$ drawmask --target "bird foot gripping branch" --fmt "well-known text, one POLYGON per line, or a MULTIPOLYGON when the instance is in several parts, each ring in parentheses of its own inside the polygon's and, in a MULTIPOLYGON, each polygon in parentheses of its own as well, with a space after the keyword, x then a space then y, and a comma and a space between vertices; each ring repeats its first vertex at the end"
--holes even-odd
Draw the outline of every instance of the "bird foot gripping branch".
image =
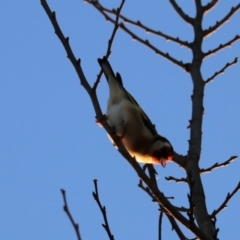
POLYGON ((99 127, 103 127, 102 123, 103 121, 107 121, 108 117, 104 114, 102 116, 98 117, 96 115, 95 119, 96 117, 96 123, 97 123, 99 127))
MULTIPOLYGON (((97 59, 106 77, 109 88, 109 96, 107 108, 107 121, 113 128, 118 137, 120 136, 121 141, 131 156, 135 157, 138 162, 154 164, 161 164, 165 166, 167 162, 173 160, 173 148, 170 142, 164 137, 159 135, 151 121, 136 101, 124 87, 123 84, 122 79, 119 73, 115 74, 112 69, 111 66, 106 57, 101 58, 103 59, 97 59)), ((101 123, 101 119, 98 119, 97 123, 101 123)))

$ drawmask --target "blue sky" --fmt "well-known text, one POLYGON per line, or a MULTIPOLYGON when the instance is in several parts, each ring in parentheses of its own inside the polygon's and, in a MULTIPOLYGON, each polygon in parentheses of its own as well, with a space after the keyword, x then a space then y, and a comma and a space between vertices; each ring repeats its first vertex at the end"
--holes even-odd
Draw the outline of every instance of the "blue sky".
MULTIPOLYGON (((111 145, 104 130, 95 124, 95 114, 89 98, 85 91, 80 85, 76 74, 55 34, 52 26, 39 1, 10 1, 1 2, 0 15, 1 47, 0 64, 0 146, 0 204, 1 208, 0 221, 0 239, 8 240, 17 239, 76 239, 74 231, 62 209, 63 201, 59 189, 64 188, 67 192, 68 203, 75 220, 80 224, 82 239, 108 239, 101 225, 103 221, 100 211, 92 196, 94 178, 98 179, 100 196, 103 204, 106 206, 111 229, 116 239, 157 239, 158 212, 157 207, 146 194, 137 187, 138 178, 128 164, 111 145)), ((192 89, 191 79, 185 72, 132 39, 119 29, 113 45, 110 61, 115 71, 120 71, 126 88, 138 101, 157 127, 158 131, 169 139, 178 153, 186 154, 188 145, 189 131, 187 127, 191 114, 190 96, 192 89)), ((240 68, 238 64, 228 70, 207 86, 204 99, 205 111, 203 129, 203 141, 200 167, 206 168, 217 162, 225 161, 231 156, 240 154, 239 146, 240 142, 240 99, 239 95, 240 83, 240 68)), ((82 59, 82 67, 89 82, 93 84, 99 71, 97 59, 105 54, 107 45, 113 26, 109 23, 92 7, 82 1, 64 1, 48 0, 51 9, 56 11, 59 23, 65 35, 70 37, 70 42, 75 55, 82 59)), ((139 20, 151 27, 184 40, 192 40, 193 36, 192 29, 174 11, 168 1, 141 1, 134 0, 126 2, 122 13, 134 20, 139 20)), ((216 170, 210 174, 203 175, 207 204, 210 213, 222 203, 227 193, 233 190, 239 181, 240 163, 238 159, 227 168, 216 170)), ((168 196, 175 196, 173 203, 179 206, 188 206, 187 197, 187 185, 164 181, 165 176, 185 177, 185 173, 171 162, 165 169, 157 166, 159 187, 168 196)), ((219 214, 217 225, 220 229, 219 238, 224 239, 240 239, 239 224, 240 196, 238 193, 230 202, 227 208, 219 214)), ((202 67, 202 74, 205 79, 236 57, 240 57, 240 41, 212 57, 207 58, 202 67)), ((231 20, 204 42, 203 50, 211 49, 239 34, 239 11, 231 20)), ((174 44, 152 36, 138 30, 139 34, 153 43, 162 50, 185 62, 191 60, 191 52, 174 44)), ((223 17, 231 7, 239 4, 238 0, 221 1, 214 9, 206 15, 203 26, 207 27, 223 17)), ((98 87, 98 96, 104 112, 108 95, 108 88, 104 77, 98 87)), ((163 228, 163 239, 178 239, 165 218, 163 228)), ((177 1, 189 15, 194 16, 194 8, 193 1, 188 2, 181 0, 177 1)), ((112 8, 117 7, 121 1, 101 1, 112 8)))

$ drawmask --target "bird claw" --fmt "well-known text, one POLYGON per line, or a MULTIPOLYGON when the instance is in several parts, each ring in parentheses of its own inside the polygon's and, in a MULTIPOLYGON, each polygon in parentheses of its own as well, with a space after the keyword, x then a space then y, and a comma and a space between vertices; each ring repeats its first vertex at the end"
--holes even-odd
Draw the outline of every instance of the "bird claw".
POLYGON ((97 123, 99 127, 103 127, 102 122, 103 121, 107 121, 108 119, 107 115, 105 114, 101 115, 103 116, 97 117, 96 118, 96 123, 97 123))

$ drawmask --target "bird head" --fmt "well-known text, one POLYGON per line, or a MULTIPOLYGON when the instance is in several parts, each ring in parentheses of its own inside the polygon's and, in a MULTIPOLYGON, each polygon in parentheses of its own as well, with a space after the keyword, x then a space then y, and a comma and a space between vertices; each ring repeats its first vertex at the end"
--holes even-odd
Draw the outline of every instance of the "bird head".
POLYGON ((160 163, 165 167, 167 162, 171 161, 173 158, 173 148, 169 141, 166 139, 162 137, 161 138, 154 142, 153 147, 152 157, 160 163))

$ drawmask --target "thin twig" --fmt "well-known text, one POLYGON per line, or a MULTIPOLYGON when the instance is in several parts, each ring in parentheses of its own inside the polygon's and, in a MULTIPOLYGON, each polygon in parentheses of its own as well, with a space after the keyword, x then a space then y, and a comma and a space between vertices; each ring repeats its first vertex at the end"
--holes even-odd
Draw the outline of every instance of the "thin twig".
POLYGON ((214 78, 221 74, 223 74, 226 69, 231 66, 237 63, 238 62, 238 58, 237 57, 231 62, 226 64, 223 68, 216 72, 210 77, 206 80, 205 81, 205 85, 214 80, 214 78))
POLYGON ((170 177, 166 177, 164 178, 168 181, 174 181, 178 183, 182 182, 187 183, 188 182, 186 178, 176 178, 172 176, 168 176, 170 177))
POLYGON ((104 219, 104 224, 102 224, 103 227, 107 233, 110 240, 114 240, 114 238, 113 234, 112 234, 109 226, 107 217, 106 208, 104 205, 103 207, 100 201, 98 191, 97 181, 95 178, 94 181, 95 192, 92 192, 94 200, 96 201, 100 209, 104 219))
POLYGON ((75 222, 69 210, 66 197, 66 193, 64 189, 61 189, 61 192, 63 197, 64 205, 63 207, 64 211, 67 215, 74 229, 77 236, 77 239, 80 240, 81 240, 80 232, 79 227, 80 226, 76 223, 75 222))
POLYGON ((192 25, 193 25, 193 18, 189 17, 188 15, 183 12, 183 11, 178 5, 175 0, 169 0, 175 10, 180 16, 180 17, 188 23, 192 25))
MULTIPOLYGON (((164 33, 160 31, 157 31, 151 28, 150 28, 143 24, 139 21, 134 21, 122 15, 119 15, 119 16, 124 22, 140 28, 141 29, 143 29, 147 33, 151 33, 157 36, 164 38, 168 41, 171 41, 180 44, 180 46, 184 46, 188 48, 191 48, 191 43, 190 43, 187 41, 180 40, 177 36, 177 38, 175 38, 164 33)), ((114 8, 111 10, 103 6, 98 2, 93 2, 88 0, 87 2, 93 5, 96 5, 97 3, 99 11, 104 11, 104 12, 116 15, 117 13, 114 8)))
POLYGON ((135 34, 130 30, 122 23, 121 22, 120 26, 123 30, 127 32, 132 38, 132 39, 137 41, 141 43, 146 46, 152 50, 157 54, 160 55, 173 63, 180 67, 184 70, 186 70, 186 65, 187 63, 184 64, 183 62, 176 59, 172 57, 169 53, 165 53, 160 50, 150 43, 147 39, 145 40, 141 38, 135 34))
POLYGON ((217 237, 219 230, 220 229, 216 227, 216 225, 217 219, 215 215, 213 218, 212 216, 212 223, 215 230, 215 233, 214 240, 219 240, 217 237))
POLYGON ((208 28, 209 29, 204 30, 204 38, 208 37, 211 34, 221 27, 221 26, 229 21, 229 20, 233 15, 235 13, 240 9, 240 3, 236 6, 231 8, 231 9, 227 15, 219 21, 217 21, 215 25, 208 28))
POLYGON ((239 189, 240 191, 240 182, 239 182, 235 189, 234 189, 232 193, 228 193, 224 201, 219 207, 218 209, 213 211, 211 215, 211 217, 215 217, 218 213, 227 207, 227 204, 232 197, 236 194, 239 189))
POLYGON ((176 234, 177 234, 180 240, 188 240, 188 239, 183 233, 175 220, 171 215, 167 214, 166 215, 168 218, 172 226, 172 230, 175 230, 176 234))
POLYGON ((164 213, 163 215, 163 210, 161 206, 159 206, 160 208, 159 209, 160 213, 159 215, 159 219, 158 223, 159 221, 158 228, 158 240, 162 240, 162 225, 163 217, 164 213))
POLYGON ((210 10, 217 4, 219 0, 212 0, 212 1, 207 4, 208 5, 203 6, 203 11, 205 15, 209 10, 210 10))
POLYGON ((221 44, 216 48, 212 50, 207 51, 209 52, 204 53, 204 58, 209 57, 211 55, 215 55, 217 52, 222 50, 227 47, 231 47, 232 43, 234 43, 238 41, 239 39, 240 41, 240 35, 236 35, 234 38, 224 44, 221 44))
MULTIPOLYGON (((157 54, 160 55, 173 63, 180 67, 184 70, 187 71, 187 67, 185 67, 189 65, 189 63, 183 63, 183 62, 176 59, 169 55, 169 53, 165 53, 160 50, 150 43, 147 39, 145 40, 141 38, 135 34, 128 28, 122 22, 121 24, 120 22, 119 27, 131 36, 133 40, 135 40, 141 43, 146 46, 152 50, 157 54)), ((91 4, 104 16, 106 20, 111 22, 113 23, 116 22, 103 11, 101 9, 99 6, 99 3, 94 1, 86 1, 91 4)))
MULTIPOLYGON (((108 60, 108 56, 109 57, 111 53, 111 49, 113 42, 114 38, 119 27, 119 19, 120 13, 122 9, 125 2, 125 0, 122 0, 122 1, 119 8, 117 8, 116 14, 116 18, 114 22, 114 27, 110 38, 108 42, 108 47, 105 55, 108 60)), ((93 90, 95 91, 96 90, 98 85, 100 82, 101 77, 103 73, 103 69, 101 68, 100 72, 97 76, 97 78, 93 86, 93 90)))
POLYGON ((227 160, 224 162, 219 164, 218 162, 214 164, 210 167, 205 169, 204 168, 200 169, 200 173, 202 174, 204 173, 208 173, 216 169, 223 167, 225 167, 231 163, 238 158, 237 156, 233 156, 231 157, 227 160))

